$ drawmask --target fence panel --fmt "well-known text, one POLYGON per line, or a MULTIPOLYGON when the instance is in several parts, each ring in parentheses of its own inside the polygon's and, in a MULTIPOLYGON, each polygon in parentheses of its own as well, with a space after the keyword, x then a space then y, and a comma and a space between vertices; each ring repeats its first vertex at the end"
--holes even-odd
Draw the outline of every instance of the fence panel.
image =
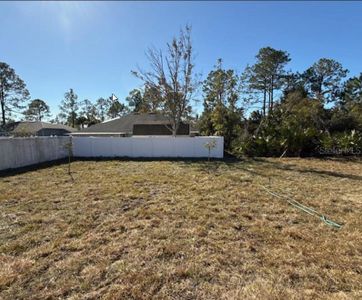
POLYGON ((217 145, 211 151, 210 156, 214 158, 223 158, 223 137, 174 137, 152 136, 138 136, 136 137, 73 137, 73 153, 75 157, 174 157, 195 158, 208 157, 208 150, 204 145, 214 139, 217 145))
POLYGON ((68 156, 68 151, 65 146, 71 139, 73 144, 73 156, 78 157, 170 157, 199 158, 208 156, 208 150, 204 145, 214 139, 216 143, 216 147, 211 150, 210 156, 214 158, 223 158, 223 137, 188 137, 138 136, 136 137, 41 137, 18 138, 0 138, 0 170, 23 167, 49 161, 60 159, 68 156))
POLYGON ((68 153, 65 145, 70 142, 70 137, 28 137, 26 138, 0 138, 0 170, 23 167, 49 161, 56 160, 67 157, 68 153))

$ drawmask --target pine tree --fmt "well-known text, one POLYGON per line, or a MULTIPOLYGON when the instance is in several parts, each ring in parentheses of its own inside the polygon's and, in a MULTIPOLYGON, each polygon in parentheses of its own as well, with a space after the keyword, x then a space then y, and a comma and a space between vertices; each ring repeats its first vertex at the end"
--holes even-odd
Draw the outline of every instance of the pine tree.
POLYGON ((61 103, 59 107, 60 111, 59 117, 67 124, 73 127, 77 126, 76 125, 77 113, 79 109, 78 100, 77 102, 78 97, 73 90, 74 89, 70 89, 69 91, 64 94, 64 98, 61 103))
POLYGON ((39 99, 35 99, 31 101, 31 102, 28 106, 27 110, 22 114, 24 114, 26 119, 40 121, 45 117, 49 117, 50 115, 50 109, 48 105, 46 104, 44 100, 39 99))
POLYGON ((347 76, 348 70, 343 68, 343 66, 338 62, 332 59, 322 58, 315 63, 303 73, 303 76, 307 90, 312 98, 316 98, 325 103, 337 102, 341 94, 342 86, 342 80, 347 76))
POLYGON ((97 115, 101 122, 105 121, 107 114, 111 105, 111 103, 110 99, 106 99, 101 97, 96 102, 97 115))
POLYGON ((0 101, 2 116, 2 125, 5 125, 7 118, 14 114, 20 113, 20 109, 26 108, 21 104, 28 100, 29 96, 29 92, 26 87, 26 85, 22 79, 16 74, 14 69, 13 69, 7 64, 3 62, 0 62, 0 101))
POLYGON ((285 67, 290 60, 289 54, 286 52, 281 50, 277 50, 270 47, 264 47, 266 48, 261 48, 256 56, 256 63, 253 65, 246 68, 243 75, 244 83, 252 99, 254 98, 255 102, 259 102, 260 92, 262 95, 262 111, 264 116, 266 116, 267 112, 273 110, 275 99, 275 91, 280 90, 284 83, 284 78, 286 74, 285 67))
POLYGON ((128 107, 121 103, 117 100, 111 104, 111 105, 107 113, 107 114, 110 118, 114 118, 122 116, 129 112, 129 111, 128 107))
POLYGON ((210 135, 219 135, 224 136, 225 148, 229 149, 232 141, 237 135, 241 128, 243 111, 237 105, 239 99, 238 82, 239 79, 233 70, 226 70, 222 68, 222 60, 219 59, 214 69, 209 73, 207 79, 203 82, 204 104, 204 111, 200 119, 200 129, 203 134, 210 135))

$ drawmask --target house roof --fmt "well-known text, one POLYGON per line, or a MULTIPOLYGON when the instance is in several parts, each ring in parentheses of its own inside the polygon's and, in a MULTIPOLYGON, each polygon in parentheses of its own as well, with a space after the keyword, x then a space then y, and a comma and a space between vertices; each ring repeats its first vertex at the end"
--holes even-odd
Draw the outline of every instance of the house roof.
POLYGON ((132 113, 127 115, 114 119, 106 121, 102 123, 96 124, 84 129, 79 132, 80 134, 85 133, 115 133, 132 134, 134 125, 140 125, 138 124, 147 125, 166 125, 170 124, 169 119, 163 115, 158 113, 146 113, 142 114, 136 113, 132 113))
POLYGON ((14 133, 22 133, 35 134, 41 130, 44 129, 64 130, 69 132, 73 132, 77 130, 76 129, 62 124, 55 124, 43 122, 35 121, 21 121, 19 122, 15 122, 7 124, 5 129, 9 132, 14 133))

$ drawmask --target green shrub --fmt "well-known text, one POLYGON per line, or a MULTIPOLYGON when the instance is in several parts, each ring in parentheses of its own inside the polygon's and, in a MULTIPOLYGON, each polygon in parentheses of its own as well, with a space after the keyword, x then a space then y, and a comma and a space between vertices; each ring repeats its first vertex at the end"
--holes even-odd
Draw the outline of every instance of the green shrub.
POLYGON ((325 155, 362 155, 362 133, 356 130, 352 130, 348 132, 338 132, 331 134, 326 132, 321 139, 320 146, 318 150, 318 154, 325 155))

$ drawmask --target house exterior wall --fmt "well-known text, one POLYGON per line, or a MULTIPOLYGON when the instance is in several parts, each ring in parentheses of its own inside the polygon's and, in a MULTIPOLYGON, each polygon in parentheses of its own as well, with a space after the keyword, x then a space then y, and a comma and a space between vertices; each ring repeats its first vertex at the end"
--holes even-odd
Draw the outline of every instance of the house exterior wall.
MULTIPOLYGON (((168 128, 171 128, 171 125, 167 126, 162 124, 135 124, 133 127, 133 135, 172 135, 172 131, 168 128)), ((189 124, 187 124, 181 123, 177 131, 177 135, 189 135, 190 131, 189 126, 189 124)))
POLYGON ((110 133, 88 132, 80 132, 82 133, 77 132, 69 134, 72 135, 74 137, 127 137, 132 136, 131 134, 121 133, 110 133))
POLYGON ((70 134, 71 132, 67 130, 63 129, 59 129, 43 128, 37 132, 37 136, 66 136, 70 134))

